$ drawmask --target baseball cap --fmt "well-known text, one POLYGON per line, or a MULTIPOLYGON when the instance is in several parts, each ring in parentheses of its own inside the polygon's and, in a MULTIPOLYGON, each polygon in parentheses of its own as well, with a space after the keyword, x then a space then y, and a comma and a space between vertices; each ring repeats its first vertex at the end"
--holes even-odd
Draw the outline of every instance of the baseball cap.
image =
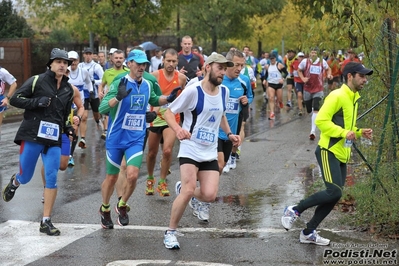
POLYGON ((90 48, 85 48, 83 52, 84 53, 93 53, 93 50, 90 48))
POLYGON ((119 49, 116 48, 111 48, 109 52, 109 54, 112 54, 119 49))
POLYGON ((273 53, 270 53, 269 55, 269 59, 275 59, 276 57, 277 56, 273 53))
POLYGON ((303 58, 304 54, 303 52, 298 52, 297 57, 298 57, 302 56, 303 58))
POLYGON ((342 55, 342 50, 338 50, 338 55, 342 55))
POLYGON ((233 67, 234 65, 234 63, 228 60, 221 54, 215 53, 213 53, 206 59, 205 64, 206 65, 213 63, 227 64, 225 65, 228 67, 233 67))
POLYGON ((79 55, 78 54, 76 51, 69 51, 68 54, 68 58, 73 59, 79 59, 79 55))
POLYGON ((135 49, 135 50, 130 51, 128 55, 127 61, 135 61, 135 62, 140 64, 143 63, 149 63, 149 62, 146 55, 144 51, 139 50, 135 49))
POLYGON ((365 68, 361 63, 355 62, 350 62, 346 64, 343 70, 343 75, 345 76, 349 73, 358 73, 367 75, 371 75, 373 74, 373 70, 365 68))

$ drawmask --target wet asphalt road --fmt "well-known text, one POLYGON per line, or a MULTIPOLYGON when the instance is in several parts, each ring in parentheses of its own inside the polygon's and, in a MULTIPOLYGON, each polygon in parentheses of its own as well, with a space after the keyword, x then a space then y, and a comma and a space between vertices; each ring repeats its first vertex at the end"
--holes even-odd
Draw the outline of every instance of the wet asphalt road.
MULTIPOLYGON (((59 172, 58 183, 59 189, 51 220, 61 231, 61 237, 52 237, 40 235, 37 227, 24 233, 37 238, 37 242, 23 242, 24 237, 1 235, 1 226, 10 219, 37 223, 42 217, 42 188, 40 174, 41 160, 39 159, 34 177, 30 183, 19 188, 13 200, 8 203, 0 201, 0 236, 17 242, 20 247, 15 249, 10 242, 0 247, 1 265, 41 265, 144 265, 184 265, 323 265, 323 257, 326 247, 300 244, 297 239, 308 214, 294 225, 293 230, 287 232, 281 227, 280 220, 283 209, 287 205, 295 203, 304 197, 306 181, 312 178, 310 173, 316 162, 314 152, 317 142, 309 141, 310 116, 298 117, 292 109, 289 113, 285 108, 276 114, 276 121, 271 121, 261 112, 263 99, 259 91, 251 112, 251 117, 246 126, 247 137, 242 146, 242 153, 236 169, 222 175, 217 200, 212 204, 209 224, 199 221, 188 206, 178 229, 185 235, 178 237, 182 249, 171 251, 163 247, 163 233, 168 224, 170 208, 174 198, 174 185, 180 178, 176 159, 171 166, 172 174, 168 176, 171 197, 145 196, 146 163, 144 159, 136 190, 128 202, 131 207, 129 226, 106 230, 101 229, 98 212, 101 202, 101 184, 105 176, 105 146, 100 137, 101 132, 95 128, 93 120, 89 120, 87 139, 89 147, 84 150, 77 148, 75 154, 75 167, 59 172), (76 239, 55 250, 45 251, 43 256, 32 258, 38 251, 25 249, 23 245, 32 245, 39 249, 45 249, 53 243, 65 241, 69 234, 77 235, 76 239), (19 262, 15 257, 22 254, 29 258, 19 262), (125 264, 117 261, 129 260, 125 264)), ((12 142, 20 122, 3 124, 0 146, 0 187, 4 187, 18 168, 18 146, 12 142)), ((371 243, 367 235, 360 235, 330 221, 321 225, 322 236, 330 238, 334 243, 371 243)), ((333 250, 341 252, 346 249, 330 246, 333 250)), ((159 177, 159 162, 154 174, 159 177)), ((117 199, 116 195, 111 199, 115 204, 117 199)), ((112 216, 116 224, 116 216, 114 211, 112 216)), ((176 141, 175 154, 179 145, 176 141)))

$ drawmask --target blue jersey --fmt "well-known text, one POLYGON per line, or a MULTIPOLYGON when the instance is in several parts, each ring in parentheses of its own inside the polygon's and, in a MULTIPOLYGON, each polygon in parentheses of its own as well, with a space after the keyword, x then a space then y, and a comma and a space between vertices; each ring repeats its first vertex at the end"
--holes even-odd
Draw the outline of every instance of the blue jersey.
MULTIPOLYGON (((226 86, 229 90, 229 97, 228 101, 226 105, 226 115, 225 115, 231 130, 233 134, 237 134, 237 131, 239 119, 239 114, 242 108, 239 98, 244 95, 247 95, 248 101, 251 96, 251 102, 253 98, 249 78, 244 75, 240 74, 238 78, 231 79, 225 74, 223 80, 222 85, 226 86)), ((228 140, 226 133, 219 127, 219 133, 218 137, 224 140, 228 140)))

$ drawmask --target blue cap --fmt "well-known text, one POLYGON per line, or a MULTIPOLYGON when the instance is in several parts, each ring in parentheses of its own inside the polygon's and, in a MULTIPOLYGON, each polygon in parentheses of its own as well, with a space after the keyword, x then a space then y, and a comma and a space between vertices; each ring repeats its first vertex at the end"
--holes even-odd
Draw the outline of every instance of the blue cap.
POLYGON ((127 61, 132 61, 132 60, 139 64, 142 63, 149 63, 149 60, 148 62, 147 57, 144 51, 138 50, 133 50, 129 52, 128 56, 127 61))

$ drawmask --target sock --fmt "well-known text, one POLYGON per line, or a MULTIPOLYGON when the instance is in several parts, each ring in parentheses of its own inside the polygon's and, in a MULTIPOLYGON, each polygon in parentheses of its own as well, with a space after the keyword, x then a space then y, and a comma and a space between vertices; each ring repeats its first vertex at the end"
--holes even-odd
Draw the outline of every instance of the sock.
POLYGON ((95 120, 95 121, 98 125, 100 121, 99 120, 95 120))
POLYGON ((122 197, 123 196, 119 196, 118 199, 118 201, 120 201, 122 197))
POLYGON ((124 202, 121 198, 118 203, 118 207, 126 206, 126 202, 124 202))
POLYGON ((76 138, 73 138, 71 146, 70 155, 72 156, 76 147, 78 141, 78 137, 76 135, 76 138))
POLYGON ((85 139, 85 137, 81 137, 81 139, 85 139))
POLYGON ((314 230, 315 229, 311 229, 307 228, 303 230, 303 234, 306 235, 307 235, 311 234, 314 230))
POLYGON ((158 183, 158 184, 165 183, 166 183, 166 179, 160 179, 158 183))
POLYGON ((110 211, 110 204, 104 204, 103 202, 101 209, 103 212, 110 211))
POLYGON ((149 176, 151 175, 148 175, 147 180, 154 180, 154 176, 153 175, 149 176))
POLYGON ((50 217, 43 217, 42 220, 43 224, 45 221, 50 219, 50 217))
POLYGON ((165 233, 165 234, 169 232, 174 233, 172 232, 176 232, 176 229, 172 229, 168 228, 165 233))
POLYGON ((231 152, 231 157, 236 157, 237 154, 233 152, 231 152))
POLYGON ((13 186, 18 187, 20 186, 16 184, 16 179, 14 179, 12 183, 13 186))
POLYGON ((316 127, 315 122, 317 115, 318 114, 313 112, 312 115, 312 121, 311 128, 311 132, 315 132, 316 131, 316 127))

